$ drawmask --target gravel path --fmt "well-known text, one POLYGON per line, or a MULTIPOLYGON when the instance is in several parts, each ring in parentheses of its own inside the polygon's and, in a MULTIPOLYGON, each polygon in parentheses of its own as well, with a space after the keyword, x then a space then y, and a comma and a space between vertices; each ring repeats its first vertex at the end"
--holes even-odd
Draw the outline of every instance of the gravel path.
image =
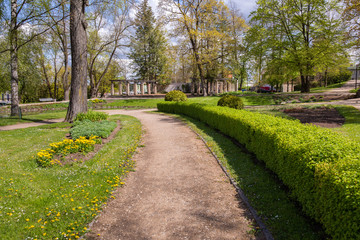
POLYGON ((144 147, 140 148, 134 158, 137 163, 135 172, 131 173, 126 181, 126 185, 115 192, 115 199, 110 202, 91 227, 91 232, 87 234, 86 239, 219 239, 255 239, 248 231, 252 230, 248 212, 244 206, 236 197, 236 192, 202 141, 183 122, 164 115, 147 113, 143 110, 126 111, 122 110, 105 111, 111 114, 124 114, 134 116, 142 122, 145 132, 143 139, 144 147))

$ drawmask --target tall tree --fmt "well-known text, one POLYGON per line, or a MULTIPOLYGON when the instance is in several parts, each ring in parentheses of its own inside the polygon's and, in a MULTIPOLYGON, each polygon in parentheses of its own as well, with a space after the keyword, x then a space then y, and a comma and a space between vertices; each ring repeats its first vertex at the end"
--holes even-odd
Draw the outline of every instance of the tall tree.
POLYGON ((14 116, 19 114, 19 104, 20 100, 19 95, 19 83, 18 60, 18 55, 19 49, 36 38, 38 36, 42 34, 48 30, 48 28, 41 27, 38 23, 40 18, 44 16, 47 11, 52 11, 56 6, 53 8, 47 8, 43 9, 44 5, 48 4, 48 1, 26 1, 10 0, 10 17, 8 29, 9 38, 9 44, 5 48, 0 49, 0 53, 10 52, 11 86, 11 115, 14 116), (21 39, 19 34, 23 29, 26 24, 30 24, 32 26, 27 28, 27 34, 22 34, 21 39))
MULTIPOLYGON (((44 24, 50 28, 51 32, 51 38, 55 45, 61 50, 64 69, 60 77, 64 92, 64 100, 69 100, 70 87, 70 83, 69 76, 70 75, 69 68, 69 50, 70 52, 69 43, 69 0, 57 0, 52 4, 59 6, 55 11, 47 11, 47 18, 43 20, 44 24)), ((52 6, 46 6, 49 8, 52 6)))
MULTIPOLYGON (((358 53, 360 50, 360 2, 357 0, 344 0, 345 6, 343 14, 344 18, 348 25, 348 35, 351 40, 352 40, 353 44, 353 45, 358 53)), ((359 89, 356 94, 357 97, 360 97, 360 89, 359 89)), ((357 60, 360 61, 360 57, 357 57, 357 60)))
POLYGON ((128 45, 125 40, 128 40, 126 32, 131 25, 129 14, 133 3, 129 0, 116 0, 108 3, 95 6, 95 9, 91 15, 89 23, 88 38, 88 70, 90 85, 90 95, 92 98, 97 96, 100 88, 104 81, 111 66, 116 66, 112 63, 116 57, 117 53, 122 47, 128 45))
POLYGON ((87 0, 70 0, 70 28, 71 50, 71 59, 72 63, 71 74, 72 77, 70 95, 70 100, 65 121, 72 122, 78 113, 85 112, 87 111, 87 36, 86 31, 87 25, 85 17, 85 9, 88 4, 87 0))
POLYGON ((208 91, 207 86, 207 82, 217 77, 225 77, 229 75, 230 71, 227 55, 229 55, 230 45, 228 40, 231 39, 230 30, 231 15, 229 10, 223 1, 215 0, 162 0, 162 6, 170 19, 175 25, 175 30, 179 33, 184 33, 180 37, 188 42, 192 52, 194 65, 194 78, 199 78, 204 96, 206 96, 208 91))
POLYGON ((159 77, 165 72, 167 59, 166 55, 166 40, 160 24, 158 24, 150 7, 147 0, 144 0, 139 7, 134 24, 135 30, 135 36, 131 40, 130 51, 129 58, 133 60, 133 64, 135 67, 137 77, 145 80, 160 80, 159 77))
POLYGON ((267 29, 269 37, 267 43, 269 48, 281 46, 281 50, 285 51, 281 55, 286 63, 288 63, 290 69, 296 69, 300 76, 301 82, 301 92, 309 92, 311 79, 314 74, 314 68, 321 63, 324 52, 329 43, 334 44, 338 39, 334 38, 329 42, 329 38, 325 37, 323 33, 324 29, 339 29, 340 20, 334 22, 331 18, 332 14, 336 12, 338 7, 337 1, 329 0, 301 0, 297 1, 289 0, 258 0, 258 8, 251 19, 263 24, 260 27, 267 29), (270 38, 273 35, 276 39, 270 38))

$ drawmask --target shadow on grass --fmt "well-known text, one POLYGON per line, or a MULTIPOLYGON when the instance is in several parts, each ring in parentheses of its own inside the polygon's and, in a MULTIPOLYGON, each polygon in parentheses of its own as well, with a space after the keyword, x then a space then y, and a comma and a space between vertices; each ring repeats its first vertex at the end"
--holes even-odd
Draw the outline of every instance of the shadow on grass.
POLYGON ((240 188, 244 191, 251 204, 268 227, 275 239, 324 239, 326 236, 321 226, 305 216, 302 212, 298 204, 290 198, 289 191, 274 174, 265 167, 264 163, 257 160, 255 156, 247 151, 245 148, 234 140, 209 127, 203 123, 185 116, 181 116, 190 126, 204 138, 207 143, 216 154, 222 163, 228 170, 230 174, 235 180, 240 188))

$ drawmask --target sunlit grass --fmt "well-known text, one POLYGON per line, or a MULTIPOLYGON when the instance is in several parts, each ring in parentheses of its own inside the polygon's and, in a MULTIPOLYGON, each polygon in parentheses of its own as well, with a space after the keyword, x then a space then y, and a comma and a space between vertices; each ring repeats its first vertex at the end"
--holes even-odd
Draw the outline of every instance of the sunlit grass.
POLYGON ((32 128, 0 132, 0 239, 75 239, 87 232, 87 224, 98 214, 109 199, 113 190, 122 185, 126 174, 134 168, 131 158, 139 142, 141 134, 141 126, 139 121, 132 117, 126 116, 111 116, 111 119, 120 119, 122 128, 111 142, 107 144, 91 159, 85 162, 79 161, 71 164, 49 168, 38 167, 33 157, 39 150, 44 149, 51 143, 61 141, 69 130, 69 124, 61 123, 32 128))
POLYGON ((351 106, 336 106, 334 107, 338 110, 341 115, 345 117, 345 123, 342 127, 334 129, 333 130, 343 134, 348 137, 358 142, 360 142, 360 111, 357 109, 351 106))
MULTIPOLYGON (((323 107, 325 106, 330 107, 335 107, 338 111, 345 119, 345 123, 341 127, 337 128, 331 128, 331 130, 338 132, 346 136, 355 141, 360 142, 360 111, 352 106, 338 105, 323 105, 319 105, 301 106, 312 109, 310 108, 323 107)), ((291 108, 291 105, 281 107, 267 107, 248 109, 247 110, 275 116, 285 118, 292 120, 296 120, 282 111, 286 108, 291 108)), ((300 106, 296 106, 297 108, 300 106)))

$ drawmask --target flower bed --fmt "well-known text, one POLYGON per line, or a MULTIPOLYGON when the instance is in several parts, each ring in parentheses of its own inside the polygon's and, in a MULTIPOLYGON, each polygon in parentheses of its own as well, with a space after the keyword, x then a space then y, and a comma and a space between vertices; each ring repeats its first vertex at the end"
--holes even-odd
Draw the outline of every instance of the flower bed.
POLYGON ((101 144, 101 138, 96 136, 92 136, 88 139, 85 137, 80 137, 74 141, 75 140, 69 139, 65 139, 60 142, 50 144, 50 148, 48 148, 37 153, 35 157, 36 162, 42 167, 50 167, 56 164, 61 164, 61 158, 69 154, 80 152, 84 154, 94 150, 94 144, 101 144))

